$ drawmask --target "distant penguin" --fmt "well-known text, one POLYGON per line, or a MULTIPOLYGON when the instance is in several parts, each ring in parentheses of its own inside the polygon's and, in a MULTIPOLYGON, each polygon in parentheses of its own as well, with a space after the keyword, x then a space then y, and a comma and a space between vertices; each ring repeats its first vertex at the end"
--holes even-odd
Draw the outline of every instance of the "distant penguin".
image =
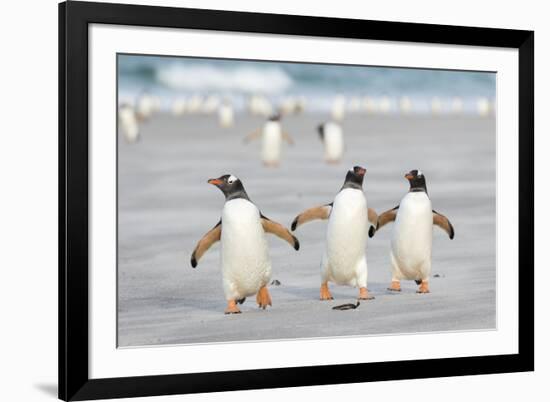
POLYGON ((294 144, 292 138, 282 129, 281 120, 281 114, 278 113, 271 116, 261 129, 256 130, 245 138, 245 142, 249 142, 251 140, 261 136, 262 143, 261 148, 261 158, 264 165, 268 167, 277 167, 280 163, 282 147, 282 141, 285 140, 290 144, 294 144))
POLYGON ((477 107, 477 111, 479 116, 485 117, 489 115, 491 108, 490 101, 486 98, 479 98, 476 105, 477 107))
POLYGON ((412 110, 412 103, 409 97, 405 96, 401 97, 401 98, 399 103, 401 112, 404 114, 409 114, 412 110))
POLYGON ((256 294, 256 301, 259 307, 264 309, 272 304, 271 298, 267 288, 271 275, 271 264, 265 232, 272 233, 289 243, 295 250, 299 250, 299 241, 286 228, 264 216, 259 210, 255 204, 251 202, 240 180, 234 176, 229 174, 207 181, 220 189, 225 196, 225 202, 220 220, 198 243, 192 254, 191 261, 192 268, 196 267, 200 258, 216 241, 221 241, 221 259, 224 291, 227 302, 226 314, 240 313, 237 303, 241 304, 249 296, 256 294))
POLYGON ((150 118, 153 114, 155 106, 155 102, 152 96, 144 92, 139 98, 137 104, 137 117, 140 121, 144 121, 150 118))
POLYGON ((121 129, 125 139, 129 143, 134 143, 138 141, 140 137, 139 130, 139 125, 137 117, 133 107, 129 105, 125 104, 119 108, 119 120, 121 129))
POLYGON ((390 113, 391 109, 391 103, 392 105, 390 98, 386 96, 384 96, 380 99, 379 106, 379 111, 384 114, 386 114, 390 113))
POLYGON ((186 107, 186 102, 185 98, 179 98, 175 99, 172 104, 172 114, 177 117, 181 116, 185 113, 186 107))
POLYGON ((451 112, 454 114, 458 114, 462 113, 463 109, 463 103, 462 99, 458 97, 454 97, 451 102, 451 112))
POLYGON ((442 110, 442 104, 441 100, 437 97, 433 97, 431 101, 431 110, 432 114, 436 115, 441 114, 442 110))
POLYGON ((328 163, 339 163, 342 158, 344 150, 344 144, 343 131, 341 126, 334 122, 328 122, 318 126, 318 132, 320 137, 324 144, 325 154, 325 161, 328 163))
POLYGON ((447 218, 432 209, 431 201, 427 193, 426 181, 422 172, 418 170, 412 170, 404 176, 410 182, 410 190, 396 207, 381 214, 378 218, 377 231, 389 222, 395 221, 391 243, 391 251, 392 281, 388 290, 395 291, 401 291, 400 281, 404 279, 409 280, 415 280, 419 286, 418 293, 428 293, 431 268, 433 225, 437 225, 447 232, 451 240, 454 238, 454 228, 447 218))
POLYGON ((291 230, 296 230, 298 226, 316 219, 329 219, 326 237, 326 247, 321 264, 321 277, 320 300, 329 300, 333 299, 328 286, 329 281, 341 285, 346 285, 359 288, 359 299, 363 300, 372 299, 367 290, 367 266, 366 251, 367 233, 371 238, 374 234, 377 218, 375 211, 367 206, 367 201, 362 186, 366 169, 356 166, 347 172, 344 184, 332 203, 306 210, 297 216, 291 224, 291 230))
POLYGON ((338 95, 333 101, 331 115, 333 120, 338 121, 342 121, 345 115, 345 111, 346 103, 345 97, 341 95, 338 95))
POLYGON ((227 101, 224 101, 219 108, 218 113, 218 117, 219 125, 224 128, 228 128, 233 126, 234 124, 234 114, 232 105, 227 101))

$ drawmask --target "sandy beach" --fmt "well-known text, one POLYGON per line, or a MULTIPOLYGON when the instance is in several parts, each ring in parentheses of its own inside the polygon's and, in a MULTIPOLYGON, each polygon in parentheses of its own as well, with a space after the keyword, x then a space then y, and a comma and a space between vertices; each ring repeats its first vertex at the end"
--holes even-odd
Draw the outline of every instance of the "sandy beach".
POLYGON ((325 116, 310 114, 287 117, 282 124, 296 142, 294 146, 285 145, 281 167, 275 169, 262 167, 258 141, 245 145, 241 139, 262 124, 261 118, 238 114, 234 128, 221 129, 214 116, 185 116, 177 118, 167 114, 158 114, 141 126, 142 141, 129 145, 119 134, 118 157, 118 342, 120 347, 130 346, 302 338, 490 329, 496 327, 495 126, 494 117, 414 115, 348 116, 342 123, 346 140, 346 153, 341 165, 326 165, 323 160, 323 148, 315 129, 325 116), (279 239, 269 235, 274 279, 281 284, 269 286, 274 305, 265 311, 257 308, 253 297, 244 302, 239 315, 223 315, 225 306, 218 243, 205 255, 196 269, 190 268, 190 256, 197 241, 219 220, 224 201, 223 194, 206 180, 230 172, 241 179, 250 197, 266 216, 288 227, 296 214, 309 207, 331 202, 341 186, 347 170, 355 164, 367 167, 364 188, 369 205, 379 213, 396 206, 409 188, 402 174, 412 169, 423 169, 434 209, 446 215, 455 227, 456 237, 452 242, 442 230, 434 228, 431 294, 417 295, 415 282, 402 282, 402 293, 392 293, 386 290, 391 278, 389 256, 391 225, 385 227, 368 241, 367 252, 369 275, 368 287, 375 300, 362 302, 356 310, 334 311, 332 306, 356 301, 357 289, 330 285, 335 301, 323 302, 318 301, 320 283, 319 266, 324 245, 326 222, 321 221, 302 226, 296 233, 302 246, 298 252, 279 239))

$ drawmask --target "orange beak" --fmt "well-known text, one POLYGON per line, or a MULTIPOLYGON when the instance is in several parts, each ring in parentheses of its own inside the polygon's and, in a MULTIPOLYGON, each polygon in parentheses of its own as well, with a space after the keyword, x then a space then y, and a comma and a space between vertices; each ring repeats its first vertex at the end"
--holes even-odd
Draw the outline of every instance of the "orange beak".
POLYGON ((409 180, 412 180, 414 177, 412 174, 408 173, 407 172, 404 177, 409 180))
POLYGON ((217 185, 215 186, 220 185, 224 182, 222 180, 218 179, 209 179, 208 182, 210 184, 217 185))

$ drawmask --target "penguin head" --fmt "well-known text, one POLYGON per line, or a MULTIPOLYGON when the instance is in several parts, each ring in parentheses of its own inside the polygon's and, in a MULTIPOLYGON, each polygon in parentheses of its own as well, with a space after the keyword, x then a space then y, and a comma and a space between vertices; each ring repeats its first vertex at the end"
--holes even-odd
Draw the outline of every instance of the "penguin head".
POLYGON ((227 200, 238 198, 243 198, 248 199, 246 192, 242 183, 240 179, 230 174, 226 174, 217 178, 209 179, 208 183, 216 186, 222 191, 225 196, 227 200))
POLYGON ((420 191, 427 192, 427 189, 425 177, 422 171, 416 169, 406 173, 404 177, 409 181, 410 185, 410 190, 408 191, 415 192, 420 191))
POLYGON ((325 125, 326 124, 322 123, 318 125, 317 130, 318 133, 321 140, 324 140, 324 129, 325 125))
POLYGON ((360 166, 355 166, 347 172, 344 184, 342 188, 351 188, 362 189, 363 181, 364 177, 366 173, 366 169, 360 166))
POLYGON ((270 115, 268 119, 268 121, 277 122, 281 120, 282 116, 282 115, 280 111, 276 111, 276 112, 270 115))

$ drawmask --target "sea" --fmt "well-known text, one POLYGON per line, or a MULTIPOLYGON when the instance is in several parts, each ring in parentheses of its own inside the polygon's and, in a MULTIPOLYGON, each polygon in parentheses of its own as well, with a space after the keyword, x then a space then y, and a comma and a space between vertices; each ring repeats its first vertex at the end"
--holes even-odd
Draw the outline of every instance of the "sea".
POLYGON ((465 113, 476 112, 482 102, 494 106, 496 91, 496 73, 492 72, 446 70, 374 66, 361 66, 265 61, 259 61, 119 54, 117 62, 118 72, 118 103, 134 103, 142 94, 150 94, 161 98, 161 108, 168 110, 175 99, 214 95, 231 103, 237 111, 245 109, 251 96, 262 96, 274 104, 279 104, 289 98, 302 99, 309 111, 327 112, 333 107, 336 98, 343 100, 352 108, 360 108, 371 100, 375 104, 383 104, 387 112, 398 111, 405 107, 412 112, 423 113, 432 112, 436 109, 441 112, 459 110, 465 113))

